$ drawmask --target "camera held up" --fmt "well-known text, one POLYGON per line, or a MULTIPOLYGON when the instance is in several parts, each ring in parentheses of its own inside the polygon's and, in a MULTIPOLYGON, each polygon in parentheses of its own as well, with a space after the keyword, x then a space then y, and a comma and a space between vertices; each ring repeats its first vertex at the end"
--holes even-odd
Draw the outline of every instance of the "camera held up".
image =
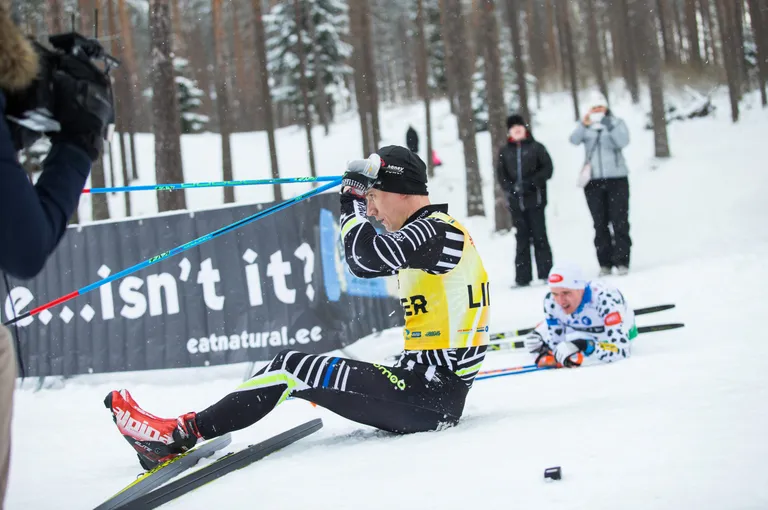
POLYGON ((32 40, 32 45, 39 58, 39 71, 35 80, 25 89, 18 91, 3 91, 7 99, 6 113, 17 150, 29 148, 43 133, 51 137, 52 142, 58 139, 73 142, 85 149, 94 161, 101 151, 103 140, 109 140, 114 128, 114 100, 109 72, 119 65, 118 61, 106 52, 97 40, 87 38, 75 32, 48 36, 52 50, 32 40))

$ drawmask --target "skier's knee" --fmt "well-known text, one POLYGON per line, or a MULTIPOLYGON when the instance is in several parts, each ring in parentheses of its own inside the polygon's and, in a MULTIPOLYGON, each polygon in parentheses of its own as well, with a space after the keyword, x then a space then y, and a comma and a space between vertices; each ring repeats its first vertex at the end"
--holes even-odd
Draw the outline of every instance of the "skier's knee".
POLYGON ((284 349, 277 354, 273 359, 270 365, 270 369, 273 370, 284 368, 288 371, 292 372, 299 360, 303 357, 304 353, 294 350, 288 349, 284 349), (293 358, 297 361, 292 361, 293 358), (288 361, 286 364, 286 358, 288 361))
POLYGON ((293 351, 289 349, 285 349, 281 351, 273 358, 272 365, 281 365, 285 362, 286 357, 293 351))

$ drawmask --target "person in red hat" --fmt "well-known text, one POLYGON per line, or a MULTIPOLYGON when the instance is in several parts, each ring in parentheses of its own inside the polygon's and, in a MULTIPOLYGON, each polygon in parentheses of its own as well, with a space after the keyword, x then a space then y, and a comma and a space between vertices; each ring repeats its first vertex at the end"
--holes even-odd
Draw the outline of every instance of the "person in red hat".
POLYGON ((549 291, 544 300, 545 321, 538 325, 534 331, 525 338, 526 348, 537 356, 536 363, 539 367, 573 367, 598 363, 608 363, 629 357, 631 353, 631 342, 637 335, 634 313, 620 290, 600 282, 593 282, 585 280, 579 267, 573 264, 566 263, 553 266, 548 278, 549 291))

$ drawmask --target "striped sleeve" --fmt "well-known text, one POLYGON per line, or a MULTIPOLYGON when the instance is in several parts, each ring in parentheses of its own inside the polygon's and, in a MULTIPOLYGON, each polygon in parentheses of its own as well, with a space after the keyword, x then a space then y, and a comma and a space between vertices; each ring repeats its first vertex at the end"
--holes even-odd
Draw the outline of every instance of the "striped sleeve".
POLYGON ((352 273, 359 277, 370 278, 394 274, 401 268, 421 269, 432 274, 444 274, 454 268, 460 261, 464 244, 464 235, 459 229, 440 220, 432 218, 420 218, 408 223, 398 231, 378 234, 367 218, 364 201, 357 199, 342 203, 341 226, 341 235, 345 250, 345 257, 352 273))

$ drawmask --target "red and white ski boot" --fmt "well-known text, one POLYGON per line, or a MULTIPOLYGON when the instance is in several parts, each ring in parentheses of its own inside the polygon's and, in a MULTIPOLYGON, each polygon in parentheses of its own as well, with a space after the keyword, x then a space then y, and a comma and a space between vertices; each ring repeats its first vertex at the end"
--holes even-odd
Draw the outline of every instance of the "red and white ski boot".
POLYGON ((111 411, 113 419, 121 434, 137 452, 141 466, 146 470, 150 470, 162 463, 173 458, 195 446, 198 440, 202 438, 197 428, 195 413, 191 412, 174 419, 159 418, 143 410, 132 397, 128 391, 123 389, 119 391, 113 391, 108 394, 104 401, 105 406, 111 411))

